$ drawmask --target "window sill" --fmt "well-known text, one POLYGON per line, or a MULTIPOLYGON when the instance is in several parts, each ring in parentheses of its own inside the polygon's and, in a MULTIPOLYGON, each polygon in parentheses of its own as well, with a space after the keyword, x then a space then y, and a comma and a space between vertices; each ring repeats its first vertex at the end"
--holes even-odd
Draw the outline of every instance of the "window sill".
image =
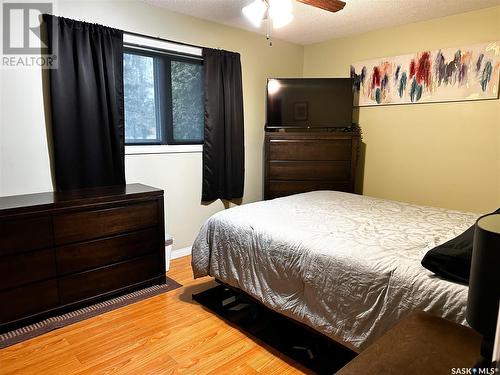
POLYGON ((129 146, 125 146, 125 155, 132 155, 155 154, 159 154, 182 153, 201 153, 203 150, 203 145, 199 144, 193 144, 191 145, 147 145, 129 146))

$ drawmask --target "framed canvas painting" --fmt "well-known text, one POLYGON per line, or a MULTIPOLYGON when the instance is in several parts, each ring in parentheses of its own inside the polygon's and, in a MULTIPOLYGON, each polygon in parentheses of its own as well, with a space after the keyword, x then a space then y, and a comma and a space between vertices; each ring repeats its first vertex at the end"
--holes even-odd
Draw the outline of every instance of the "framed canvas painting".
POLYGON ((468 100, 497 99, 499 94, 500 56, 500 42, 489 42, 462 47, 423 51, 411 54, 375 59, 359 62, 351 66, 351 76, 354 82, 354 106, 371 106, 395 104, 459 101, 468 100))

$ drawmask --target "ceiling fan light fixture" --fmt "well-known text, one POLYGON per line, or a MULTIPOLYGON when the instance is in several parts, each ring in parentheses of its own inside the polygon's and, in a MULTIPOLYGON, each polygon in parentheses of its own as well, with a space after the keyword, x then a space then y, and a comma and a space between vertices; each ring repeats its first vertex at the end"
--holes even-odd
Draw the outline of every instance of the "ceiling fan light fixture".
MULTIPOLYGON (((255 27, 260 28, 263 21, 266 21, 266 40, 268 40, 270 46, 272 46, 271 35, 273 28, 278 29, 288 24, 294 19, 293 10, 293 5, 292 0, 255 0, 241 9, 243 14, 255 27)), ((346 4, 344 1, 338 0, 295 0, 301 3, 333 13, 343 9, 346 4)))
POLYGON ((256 27, 260 27, 267 11, 267 5, 264 0, 254 0, 253 2, 243 8, 242 12, 247 19, 256 27))
POLYGON ((280 28, 290 23, 294 18, 292 0, 269 0, 269 15, 272 21, 274 28, 280 28))

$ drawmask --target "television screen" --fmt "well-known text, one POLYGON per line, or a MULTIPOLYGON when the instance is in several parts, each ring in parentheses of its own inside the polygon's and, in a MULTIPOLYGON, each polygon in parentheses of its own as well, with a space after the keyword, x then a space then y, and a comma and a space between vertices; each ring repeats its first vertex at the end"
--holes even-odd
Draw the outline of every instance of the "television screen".
POLYGON ((353 98, 352 78, 278 78, 276 79, 268 79, 267 88, 267 116, 266 129, 287 128, 317 128, 348 127, 352 125, 353 98))

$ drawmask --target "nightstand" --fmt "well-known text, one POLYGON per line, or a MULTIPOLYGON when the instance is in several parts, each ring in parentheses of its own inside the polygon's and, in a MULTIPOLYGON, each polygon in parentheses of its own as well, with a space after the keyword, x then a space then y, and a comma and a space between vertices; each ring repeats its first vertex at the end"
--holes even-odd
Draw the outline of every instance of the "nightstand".
POLYGON ((408 375, 413 374, 417 375, 428 374, 460 374, 462 369, 473 367, 479 357, 481 337, 472 329, 424 312, 415 312, 402 320, 344 367, 337 374, 341 375, 360 374, 368 374, 372 375, 381 374, 403 374, 408 375))

